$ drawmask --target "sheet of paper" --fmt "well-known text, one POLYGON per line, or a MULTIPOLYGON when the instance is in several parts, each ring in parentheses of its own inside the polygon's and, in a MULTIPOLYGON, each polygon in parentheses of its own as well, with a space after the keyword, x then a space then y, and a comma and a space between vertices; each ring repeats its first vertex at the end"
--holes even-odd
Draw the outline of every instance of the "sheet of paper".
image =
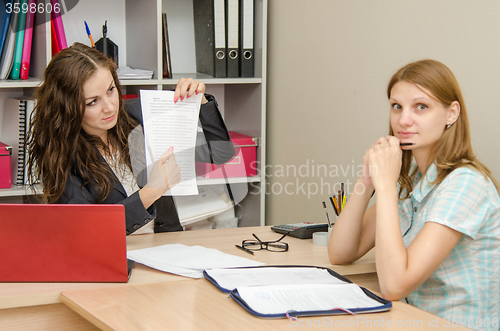
POLYGON ((140 92, 143 117, 143 124, 145 137, 148 178, 154 161, 160 158, 163 153, 173 146, 175 158, 181 172, 181 182, 171 189, 164 195, 197 195, 198 191, 196 183, 195 164, 195 150, 198 121, 201 102, 202 94, 194 95, 181 101, 174 103, 174 91, 141 90, 140 92))
POLYGON ((219 269, 207 270, 207 273, 222 287, 226 289, 231 290, 237 287, 272 285, 295 284, 347 284, 347 283, 333 276, 326 269, 310 268, 299 268, 285 267, 281 268, 275 267, 267 267, 263 268, 233 269, 219 269))
MULTIPOLYGON (((206 186, 199 187, 199 194, 195 196, 187 196, 173 197, 177 208, 179 219, 182 225, 186 220, 194 219, 199 216, 199 219, 207 218, 228 209, 228 204, 224 201, 210 188, 206 186)), ((229 206, 233 206, 230 203, 229 206)))
POLYGON ((188 277, 199 278, 203 278, 203 270, 209 269, 263 265, 263 263, 245 258, 224 253, 214 249, 210 249, 199 246, 188 246, 180 244, 171 244, 137 250, 127 251, 127 258, 155 269, 188 277))
POLYGON ((347 309, 377 307, 382 306, 382 304, 370 298, 355 284, 332 284, 328 285, 316 284, 310 284, 308 285, 283 285, 267 286, 245 287, 237 288, 239 294, 251 308, 260 313, 265 314, 281 314, 290 311, 294 311, 298 312, 303 311, 329 310, 337 308, 347 309))

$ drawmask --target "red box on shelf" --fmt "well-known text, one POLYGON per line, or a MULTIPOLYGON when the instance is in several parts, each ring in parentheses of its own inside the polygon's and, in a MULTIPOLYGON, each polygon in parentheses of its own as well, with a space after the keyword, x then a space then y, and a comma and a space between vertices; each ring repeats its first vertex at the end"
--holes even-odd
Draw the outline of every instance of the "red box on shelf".
POLYGON ((235 149, 235 156, 230 160, 222 165, 218 165, 207 163, 196 162, 196 171, 197 175, 206 178, 242 177, 247 177, 256 176, 257 172, 256 155, 256 150, 258 138, 256 138, 235 132, 229 131, 230 137, 235 149))
POLYGON ((11 188, 12 184, 11 173, 11 161, 12 147, 0 142, 0 188, 11 188))

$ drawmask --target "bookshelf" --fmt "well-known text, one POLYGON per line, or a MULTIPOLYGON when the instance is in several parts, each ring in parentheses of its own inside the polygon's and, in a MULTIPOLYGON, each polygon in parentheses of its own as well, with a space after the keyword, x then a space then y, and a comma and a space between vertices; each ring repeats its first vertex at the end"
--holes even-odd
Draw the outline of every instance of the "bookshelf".
MULTIPOLYGON (((111 0, 107 1, 90 0, 79 2, 77 6, 62 16, 68 45, 76 41, 90 45, 83 22, 87 21, 95 42, 102 36, 102 26, 107 19, 109 38, 119 46, 119 65, 155 71, 153 78, 146 80, 124 80, 120 81, 124 93, 139 93, 140 89, 160 90, 173 89, 180 77, 192 77, 206 84, 207 93, 213 94, 216 98, 228 129, 254 137, 258 137, 257 160, 260 169, 264 169, 266 144, 266 85, 267 37, 267 0, 255 0, 255 20, 254 41, 255 73, 253 78, 215 78, 196 72, 194 32, 192 5, 192 0, 111 0), (162 23, 161 16, 163 12, 167 13, 173 75, 172 79, 162 79, 162 23)), ((30 78, 26 81, 0 81, 0 138, 2 126, 5 98, 32 95, 34 88, 40 84, 44 69, 51 57, 50 22, 36 26, 33 38, 32 65, 30 69, 30 78)), ((240 192, 247 192, 239 204, 244 213, 239 226, 252 226, 265 225, 265 174, 258 170, 258 175, 254 177, 227 178, 230 185, 240 192)), ((0 189, 0 203, 15 198, 21 199, 31 193, 23 188, 0 189)), ((218 179, 202 179, 198 185, 224 186, 226 182, 218 179)))

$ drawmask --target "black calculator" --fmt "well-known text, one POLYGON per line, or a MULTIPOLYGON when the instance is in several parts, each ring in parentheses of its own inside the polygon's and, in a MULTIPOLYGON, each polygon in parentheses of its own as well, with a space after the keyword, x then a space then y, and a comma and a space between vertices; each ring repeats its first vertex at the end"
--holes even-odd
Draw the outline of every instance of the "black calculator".
POLYGON ((301 239, 307 239, 312 238, 312 234, 315 232, 328 232, 328 224, 324 223, 303 222, 303 223, 288 224, 271 226, 271 229, 276 232, 284 234, 287 233, 291 236, 301 239))

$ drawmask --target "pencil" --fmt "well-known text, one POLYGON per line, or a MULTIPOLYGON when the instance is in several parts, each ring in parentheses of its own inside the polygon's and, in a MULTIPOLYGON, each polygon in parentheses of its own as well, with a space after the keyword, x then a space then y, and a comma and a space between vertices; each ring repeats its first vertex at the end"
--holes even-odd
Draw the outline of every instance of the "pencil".
POLYGON ((334 196, 329 198, 332 205, 337 216, 339 216, 338 213, 337 208, 333 199, 335 196, 336 195, 332 195, 334 196))
POLYGON ((344 208, 344 202, 345 196, 344 183, 341 183, 341 200, 340 200, 342 211, 344 208))
POLYGON ((333 198, 336 209, 338 213, 339 215, 340 213, 340 211, 337 198, 336 199, 336 195, 333 195, 333 198))
POLYGON ((250 250, 246 248, 239 245, 235 245, 237 248, 242 250, 249 254, 254 255, 253 251, 250 250))
POLYGON ((338 201, 339 214, 339 216, 342 210, 342 203, 341 192, 342 191, 338 190, 338 198, 337 202, 338 201))
POLYGON ((326 204, 324 201, 322 202, 326 215, 329 228, 330 226, 331 228, 331 222, 329 218, 329 216, 327 210, 326 204))
POLYGON ((415 143, 400 143, 400 146, 408 146, 415 145, 415 143))

